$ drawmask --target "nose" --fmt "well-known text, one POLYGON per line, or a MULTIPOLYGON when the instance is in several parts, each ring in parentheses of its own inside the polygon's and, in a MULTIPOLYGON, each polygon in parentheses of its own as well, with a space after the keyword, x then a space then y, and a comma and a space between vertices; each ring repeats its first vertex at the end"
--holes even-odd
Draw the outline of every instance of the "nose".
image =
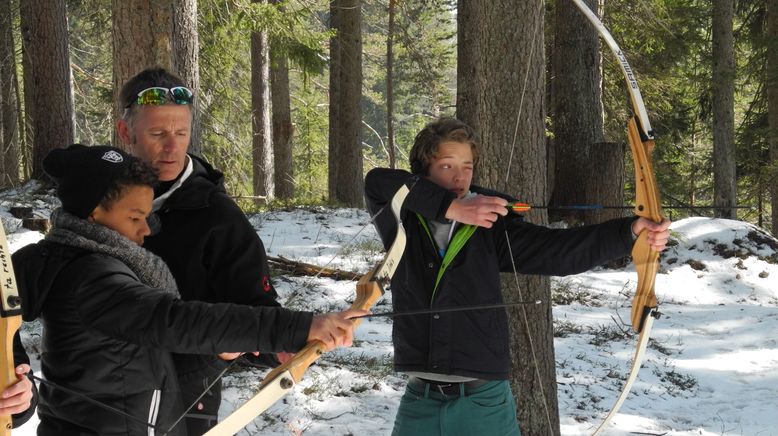
POLYGON ((179 141, 175 136, 176 135, 168 135, 164 140, 163 144, 163 148, 165 152, 171 152, 178 148, 179 144, 178 145, 179 141))
POLYGON ((142 242, 145 237, 150 235, 151 234, 151 230, 147 220, 143 220, 141 227, 138 232, 138 235, 141 241, 142 242))

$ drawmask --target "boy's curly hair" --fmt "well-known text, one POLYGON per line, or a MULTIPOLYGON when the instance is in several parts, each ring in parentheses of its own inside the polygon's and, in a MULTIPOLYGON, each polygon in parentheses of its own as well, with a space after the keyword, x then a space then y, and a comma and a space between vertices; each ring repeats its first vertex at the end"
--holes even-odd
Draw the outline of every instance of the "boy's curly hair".
POLYGON ((132 158, 131 162, 119 177, 113 181, 98 204, 108 211, 124 194, 127 188, 133 186, 147 186, 154 188, 158 182, 157 172, 153 167, 137 158, 132 158))
POLYGON ((445 142, 454 142, 470 144, 473 156, 473 160, 474 166, 478 161, 478 150, 479 144, 477 136, 474 130, 469 126, 460 120, 453 118, 440 118, 427 124, 416 136, 409 156, 411 172, 417 175, 428 175, 429 166, 437 156, 439 145, 445 142))

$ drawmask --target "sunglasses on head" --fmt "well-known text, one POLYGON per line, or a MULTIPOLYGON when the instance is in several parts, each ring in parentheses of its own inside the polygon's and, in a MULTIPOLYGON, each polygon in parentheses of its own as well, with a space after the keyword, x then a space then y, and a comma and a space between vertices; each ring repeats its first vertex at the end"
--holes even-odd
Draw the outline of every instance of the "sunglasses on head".
POLYGON ((128 108, 134 103, 138 105, 163 105, 169 102, 184 105, 192 103, 194 95, 190 89, 182 86, 172 88, 158 87, 152 87, 144 89, 137 94, 137 98, 131 101, 124 108, 128 108))

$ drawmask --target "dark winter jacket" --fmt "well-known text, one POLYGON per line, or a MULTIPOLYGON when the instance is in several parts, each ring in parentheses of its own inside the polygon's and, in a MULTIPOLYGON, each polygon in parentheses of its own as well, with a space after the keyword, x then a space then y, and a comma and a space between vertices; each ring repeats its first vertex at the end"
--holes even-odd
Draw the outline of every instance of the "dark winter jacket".
MULTIPOLYGON (((198 158, 190 155, 194 164, 193 172, 171 196, 167 198, 156 214, 160 220, 160 230, 145 239, 144 247, 161 257, 168 265, 177 283, 182 299, 189 301, 226 302, 260 306, 278 306, 277 294, 271 283, 265 250, 262 242, 242 211, 225 192, 223 185, 223 174, 198 158)), ((226 364, 215 355, 174 355, 175 365, 182 379, 199 381, 217 374, 226 364)))
MULTIPOLYGON (((391 282, 392 298, 395 312, 424 308, 442 308, 501 303, 500 272, 513 272, 513 263, 521 274, 564 275, 582 272, 607 261, 628 254, 633 242, 630 228, 633 218, 614 220, 599 225, 570 229, 552 229, 527 223, 514 214, 498 219, 491 229, 477 227, 469 238, 465 235, 469 226, 460 226, 452 240, 459 238, 465 243, 437 280, 442 261, 434 242, 426 228, 427 221, 434 220, 445 222, 445 214, 455 195, 427 179, 416 177, 402 170, 374 169, 368 173, 365 182, 366 199, 370 214, 376 214, 387 203, 402 184, 412 187, 403 206, 402 220, 407 236, 406 249, 391 282)), ((508 378, 510 365, 507 315, 504 309, 455 312, 394 318, 393 334, 395 370, 402 372, 426 372, 496 380, 508 378)), ((375 222, 385 247, 394 240, 397 225, 389 210, 377 215, 375 222)), ((470 190, 477 193, 484 191, 474 186, 470 190)))
MULTIPOLYGON (((44 240, 22 248, 12 256, 26 321, 41 317, 44 329, 41 364, 46 379, 116 408, 145 422, 153 423, 166 430, 183 411, 175 371, 169 352, 214 354, 226 351, 296 351, 305 344, 312 314, 294 313, 283 309, 183 301, 174 294, 145 286, 130 268, 117 258, 44 240)), ((61 389, 44 385, 40 389, 41 400, 38 409, 41 420, 38 435, 136 435, 149 434, 147 426, 96 406, 61 389)), ((180 424, 171 434, 187 434, 180 424)))

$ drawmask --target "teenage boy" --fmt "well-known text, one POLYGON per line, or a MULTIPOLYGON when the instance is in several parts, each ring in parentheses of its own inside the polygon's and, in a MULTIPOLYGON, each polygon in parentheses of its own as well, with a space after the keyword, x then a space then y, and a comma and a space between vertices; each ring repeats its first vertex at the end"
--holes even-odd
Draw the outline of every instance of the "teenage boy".
POLYGON ((170 352, 212 354, 223 352, 295 352, 312 340, 322 340, 329 348, 351 344, 354 324, 347 318, 366 311, 351 310, 323 315, 292 311, 278 307, 256 307, 223 303, 187 302, 180 299, 175 280, 162 259, 141 247, 150 230, 146 220, 151 213, 156 174, 150 166, 114 147, 76 145, 52 151, 43 162, 44 169, 57 183, 62 207, 51 214, 52 229, 41 242, 21 248, 13 256, 25 320, 40 318, 43 325, 41 367, 45 378, 59 386, 41 385, 40 392, 38 435, 133 435, 161 433, 173 435, 187 435, 184 420, 170 430, 184 409, 170 352), (103 408, 70 393, 66 389, 80 393, 101 403, 103 408))
MULTIPOLYGON (((403 205, 402 222, 407 234, 407 247, 391 283, 394 309, 398 311, 501 303, 499 273, 517 271, 524 274, 563 275, 578 273, 630 253, 635 236, 645 229, 649 232, 649 242, 655 250, 665 249, 670 221, 657 224, 645 219, 623 218, 597 225, 570 229, 551 229, 526 223, 517 216, 506 216, 509 197, 471 185, 478 158, 478 144, 474 131, 461 121, 449 118, 433 121, 419 132, 410 153, 411 174, 402 170, 374 169, 367 174, 365 184, 367 204, 371 214, 376 215, 404 183, 412 187, 403 205)), ((514 399, 508 381, 509 365, 507 313, 503 310, 480 310, 394 318, 393 327, 394 359, 395 370, 411 376, 395 419, 393 435, 519 435, 514 399)), ((397 227, 394 217, 386 213, 376 216, 376 226, 385 246, 394 239, 397 227)))

